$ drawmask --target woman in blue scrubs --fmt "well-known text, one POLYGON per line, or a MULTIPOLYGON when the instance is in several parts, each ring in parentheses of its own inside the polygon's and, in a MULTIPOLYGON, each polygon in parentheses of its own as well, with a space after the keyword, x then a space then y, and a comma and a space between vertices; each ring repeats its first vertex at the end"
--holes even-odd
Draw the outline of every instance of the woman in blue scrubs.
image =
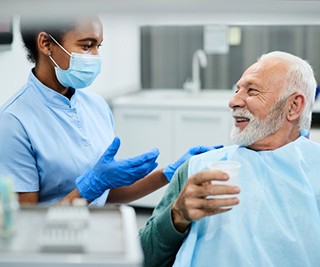
POLYGON ((96 17, 68 20, 46 25, 43 21, 32 24, 21 23, 21 34, 28 57, 35 65, 31 71, 27 83, 0 108, 0 177, 12 177, 14 181, 14 190, 19 193, 19 203, 33 203, 52 204, 61 201, 71 201, 76 198, 83 197, 93 204, 101 206, 108 202, 125 203, 146 195, 168 183, 177 167, 192 155, 204 152, 208 148, 198 147, 189 151, 173 164, 169 165, 164 169, 153 171, 157 166, 156 160, 160 151, 155 149, 132 158, 116 160, 115 156, 120 145, 120 140, 114 136, 114 123, 112 114, 108 105, 100 96, 80 89, 89 86, 100 72, 101 64, 99 49, 103 40, 103 28, 100 20, 96 17))

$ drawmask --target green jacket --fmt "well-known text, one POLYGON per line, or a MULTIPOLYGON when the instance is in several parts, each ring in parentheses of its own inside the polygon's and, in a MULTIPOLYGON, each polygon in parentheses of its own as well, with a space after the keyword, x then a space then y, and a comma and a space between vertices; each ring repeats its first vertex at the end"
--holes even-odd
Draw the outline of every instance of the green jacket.
POLYGON ((176 230, 173 225, 171 215, 171 208, 172 204, 177 197, 184 186, 188 177, 188 162, 186 162, 178 169, 173 177, 169 186, 163 198, 154 210, 152 215, 147 222, 146 226, 140 230, 140 237, 145 259, 144 266, 149 267, 156 266, 154 267, 172 266, 176 255, 184 239, 189 232, 181 233, 176 230))

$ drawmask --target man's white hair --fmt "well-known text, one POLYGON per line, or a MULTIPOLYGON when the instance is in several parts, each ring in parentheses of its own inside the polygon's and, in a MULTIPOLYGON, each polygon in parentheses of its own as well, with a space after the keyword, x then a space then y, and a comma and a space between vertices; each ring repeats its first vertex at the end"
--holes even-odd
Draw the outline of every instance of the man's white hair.
POLYGON ((282 78, 286 79, 285 86, 283 92, 280 96, 279 100, 286 98, 292 94, 297 92, 303 94, 306 99, 306 103, 303 111, 300 118, 299 125, 299 130, 305 129, 309 130, 311 126, 312 112, 314 102, 315 98, 315 94, 317 83, 314 76, 314 72, 312 68, 309 63, 302 59, 289 53, 278 51, 274 51, 263 55, 257 60, 259 61, 267 59, 274 59, 286 61, 288 64, 288 71, 286 77, 282 78))

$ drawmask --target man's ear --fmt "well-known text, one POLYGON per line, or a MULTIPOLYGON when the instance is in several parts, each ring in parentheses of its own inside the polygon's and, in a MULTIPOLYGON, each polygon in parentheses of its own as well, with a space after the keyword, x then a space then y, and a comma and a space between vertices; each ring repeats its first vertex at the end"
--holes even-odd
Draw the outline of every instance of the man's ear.
POLYGON ((305 106, 305 97, 304 95, 299 93, 294 93, 289 99, 287 111, 287 115, 286 116, 288 121, 293 121, 300 118, 302 112, 305 106))
POLYGON ((38 35, 37 41, 39 50, 39 53, 43 54, 47 56, 51 55, 51 48, 53 44, 51 39, 48 33, 44 32, 40 32, 38 35))

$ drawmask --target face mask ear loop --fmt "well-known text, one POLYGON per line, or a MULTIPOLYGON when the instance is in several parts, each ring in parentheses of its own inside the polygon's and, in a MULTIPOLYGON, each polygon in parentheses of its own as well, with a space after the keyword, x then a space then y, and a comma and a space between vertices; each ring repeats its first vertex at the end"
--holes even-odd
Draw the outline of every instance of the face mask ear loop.
POLYGON ((59 47, 71 57, 71 55, 63 46, 59 44, 55 38, 50 34, 49 35, 49 36, 59 47))
POLYGON ((50 59, 54 64, 56 67, 60 68, 56 62, 52 57, 51 55, 51 51, 49 51, 48 54, 47 54, 50 59))

